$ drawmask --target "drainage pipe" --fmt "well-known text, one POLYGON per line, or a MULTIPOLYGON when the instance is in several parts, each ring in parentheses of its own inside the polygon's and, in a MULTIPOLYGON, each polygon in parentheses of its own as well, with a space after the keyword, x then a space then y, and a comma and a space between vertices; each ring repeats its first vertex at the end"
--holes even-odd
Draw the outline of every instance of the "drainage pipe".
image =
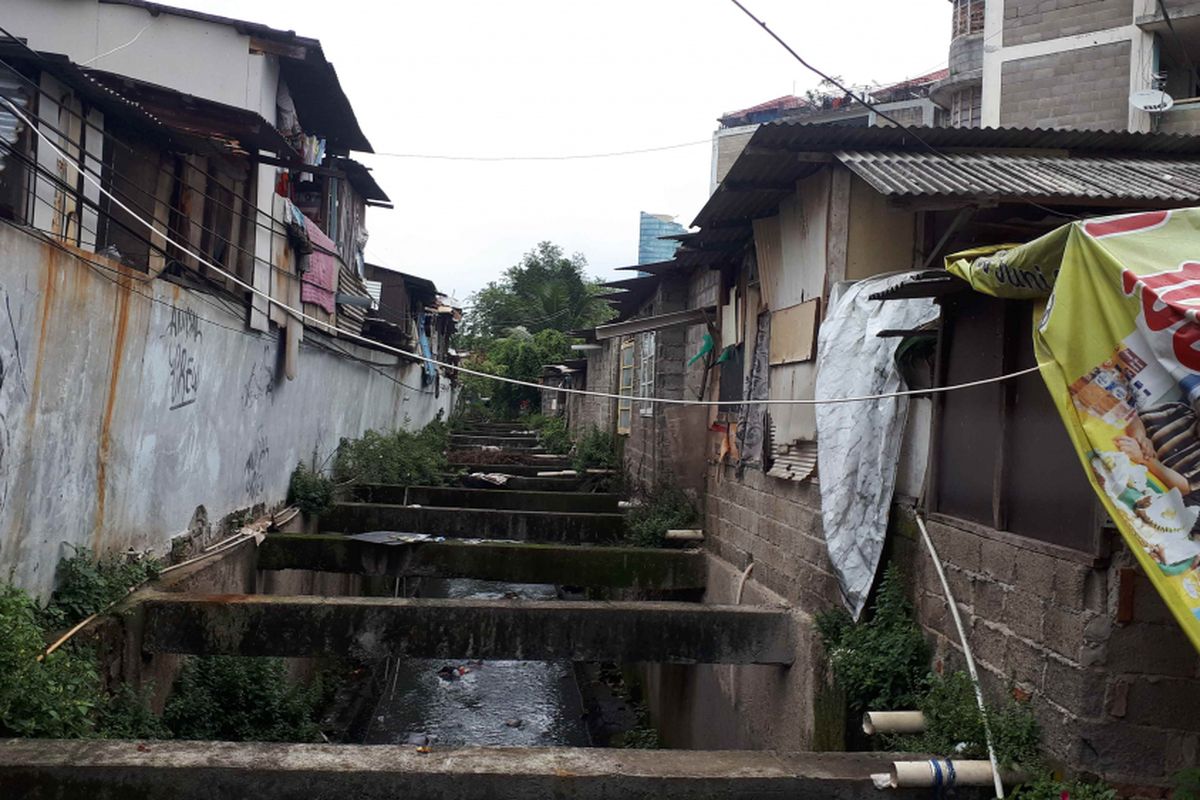
POLYGON ((974 689, 983 724, 996 799, 1001 800, 1005 797, 1003 785, 989 724, 987 718, 986 708, 972 652, 968 642, 962 620, 940 559, 920 513, 913 513, 923 540, 930 554, 935 569, 943 588, 944 594, 961 642, 967 667, 974 689))
MULTIPOLYGON (((986 786, 1000 780, 1000 775, 991 762, 984 760, 972 760, 931 759, 920 761, 903 761, 893 762, 888 785, 892 788, 927 788, 944 789, 956 786, 986 786)), ((1024 780, 1024 776, 1014 771, 1006 776, 1010 781, 1017 782, 1024 780)))
POLYGON ((883 734, 916 734, 924 732, 926 725, 924 714, 920 711, 869 711, 864 714, 862 724, 863 732, 868 735, 883 734))

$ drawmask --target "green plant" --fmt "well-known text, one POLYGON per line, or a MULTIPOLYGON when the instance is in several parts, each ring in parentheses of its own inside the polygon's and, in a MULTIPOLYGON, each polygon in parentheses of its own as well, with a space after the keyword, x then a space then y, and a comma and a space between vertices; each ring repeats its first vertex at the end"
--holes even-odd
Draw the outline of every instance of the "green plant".
POLYGON ((1179 771, 1172 776, 1173 800, 1200 800, 1200 767, 1194 767, 1179 771))
MULTIPOLYGON (((886 737, 885 741, 893 748, 963 758, 988 758, 984 718, 979 709, 973 685, 966 672, 954 672, 942 677, 933 677, 929 682, 928 690, 916 705, 925 715, 926 731, 918 735, 886 737)), ((999 706, 987 706, 986 718, 998 759, 1002 766, 1018 764, 1033 769, 1040 761, 1038 750, 1040 731, 1029 707, 1010 699, 999 706)))
POLYGON ((101 702, 99 677, 94 660, 84 652, 70 646, 57 650, 39 662, 38 657, 45 648, 44 634, 38 623, 38 606, 25 592, 8 585, 0 585, 0 736, 75 738, 91 735, 94 726, 93 714, 101 702))
POLYGON ((368 431, 359 439, 342 441, 335 458, 332 471, 336 483, 358 483, 412 485, 435 485, 441 483, 443 474, 447 468, 445 453, 449 430, 448 425, 439 419, 432 422, 419 431, 413 432, 401 429, 388 433, 368 431))
POLYGON ((825 612, 817 616, 817 627, 826 649, 835 681, 845 693, 850 709, 859 713, 869 710, 894 710, 914 707, 924 688, 928 669, 929 650, 905 596, 901 575, 894 565, 886 570, 880 585, 871 616, 867 621, 854 623, 843 609, 825 612))
POLYGON ((320 514, 329 509, 333 502, 334 483, 321 473, 311 470, 305 464, 299 463, 293 472, 289 481, 288 496, 288 503, 297 506, 306 514, 320 514))
POLYGON ((611 469, 618 470, 622 468, 621 458, 616 437, 611 433, 603 431, 593 426, 581 435, 576 445, 572 465, 574 469, 581 471, 588 469, 611 469))
POLYGON ((148 580, 156 578, 161 570, 161 563, 151 557, 134 557, 112 554, 97 560, 89 548, 75 548, 71 556, 62 558, 57 565, 57 587, 53 593, 49 604, 41 613, 41 622, 51 628, 68 626, 99 612, 122 598, 133 588, 148 580))
POLYGON ((149 701, 150 687, 145 687, 140 693, 126 684, 122 684, 98 708, 96 731, 101 738, 120 739, 160 739, 171 738, 171 732, 159 717, 151 711, 149 701))
POLYGON ((164 711, 163 720, 178 739, 311 742, 321 739, 315 719, 323 689, 319 680, 306 687, 289 684, 283 659, 218 656, 190 658, 184 666, 164 711))
POLYGON ((626 517, 627 539, 636 546, 649 547, 663 546, 667 530, 690 527, 698 520, 698 512, 687 494, 673 484, 662 482, 644 494, 641 504, 634 507, 626 517))
POLYGON ((1102 783, 1091 783, 1078 780, 1059 780, 1046 772, 1035 780, 1016 786, 1007 796, 1013 800, 1116 800, 1118 794, 1114 788, 1102 783))
POLYGON ((539 431, 541 444, 549 452, 559 454, 565 454, 571 451, 573 443, 565 418, 558 416, 542 417, 538 420, 536 429, 539 431))

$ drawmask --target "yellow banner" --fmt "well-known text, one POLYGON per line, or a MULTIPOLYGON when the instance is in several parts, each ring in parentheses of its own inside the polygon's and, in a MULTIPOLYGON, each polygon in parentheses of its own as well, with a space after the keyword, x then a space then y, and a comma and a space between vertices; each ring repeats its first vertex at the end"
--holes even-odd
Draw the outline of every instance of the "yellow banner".
POLYGON ((1200 643, 1200 316, 1200 208, 1109 217, 1072 223, 1025 245, 976 249, 947 257, 947 269, 970 282, 974 289, 999 297, 1045 300, 1044 312, 1035 314, 1034 340, 1040 370, 1092 484, 1134 554, 1197 649, 1200 643))

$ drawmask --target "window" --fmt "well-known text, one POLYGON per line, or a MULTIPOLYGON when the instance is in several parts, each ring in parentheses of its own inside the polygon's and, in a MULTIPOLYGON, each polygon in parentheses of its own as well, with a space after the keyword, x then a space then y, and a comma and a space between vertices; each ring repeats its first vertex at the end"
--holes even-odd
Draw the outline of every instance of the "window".
MULTIPOLYGON (((643 398, 654 397, 656 336, 654 331, 639 334, 639 375, 637 396, 643 398)), ((640 403, 640 412, 641 416, 650 416, 653 412, 653 403, 640 403)))
POLYGON ((634 379, 634 340, 628 339, 622 343, 620 350, 619 385, 617 411, 617 433, 626 435, 630 433, 632 410, 632 399, 634 379))
POLYGON ((954 0, 952 36, 956 37, 981 32, 984 28, 984 11, 986 0, 954 0))
POLYGON ((950 118, 950 126, 962 128, 979 128, 981 124, 982 101, 981 90, 980 86, 973 86, 955 93, 951 101, 950 118))
MULTIPOLYGON (((1034 373, 1013 380, 935 395, 935 431, 931 454, 931 508, 938 512, 1038 540, 1091 553, 1099 552, 1097 500, 1040 374, 1034 373)), ((966 291, 943 300, 939 385, 959 384, 1035 365, 1030 302, 1005 301, 966 291)))

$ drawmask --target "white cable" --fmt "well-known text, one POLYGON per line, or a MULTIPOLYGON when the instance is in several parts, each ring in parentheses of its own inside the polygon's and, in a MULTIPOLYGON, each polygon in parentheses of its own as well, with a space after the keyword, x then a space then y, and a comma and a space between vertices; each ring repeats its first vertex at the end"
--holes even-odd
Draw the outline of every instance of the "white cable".
POLYGON ((946 597, 947 604, 958 632, 968 670, 974 689, 983 724, 996 797, 1001 800, 1005 797, 999 766, 987 717, 986 707, 971 648, 968 643, 963 623, 938 554, 920 514, 914 514, 924 542, 929 552, 946 597))
POLYGON ((88 66, 102 59, 128 47, 135 43, 141 36, 153 23, 155 19, 151 19, 130 40, 122 44, 81 63, 80 66, 88 66))
POLYGON ((307 314, 265 293, 203 257, 159 230, 107 190, 89 173, 84 171, 14 104, 2 95, 0 100, 44 142, 89 183, 156 236, 237 285, 294 316, 335 336, 362 342, 376 349, 462 373, 519 386, 585 396, 668 405, 739 406, 748 402, 757 405, 830 405, 947 392, 1000 382, 1038 371, 1037 366, 989 378, 949 386, 820 400, 795 398, 767 399, 749 401, 737 400, 727 401, 677 398, 635 397, 613 393, 562 387, 548 387, 543 384, 488 373, 434 359, 421 354, 400 349, 355 333, 338 329, 335 325, 307 314))

